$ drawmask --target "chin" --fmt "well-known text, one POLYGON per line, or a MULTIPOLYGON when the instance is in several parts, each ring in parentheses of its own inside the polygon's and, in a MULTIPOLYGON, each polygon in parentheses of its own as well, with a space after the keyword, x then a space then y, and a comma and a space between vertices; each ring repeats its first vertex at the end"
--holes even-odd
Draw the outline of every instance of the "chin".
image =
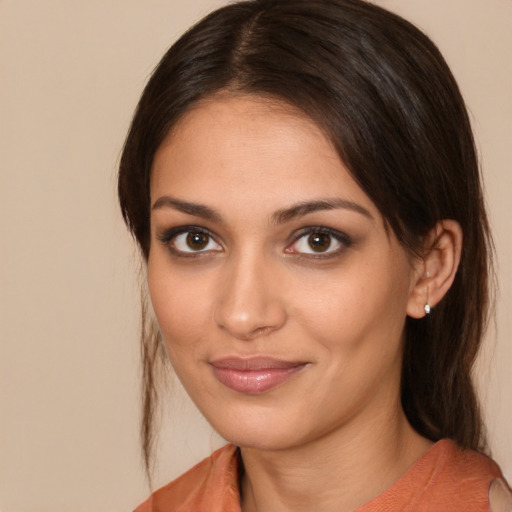
POLYGON ((305 443, 311 435, 306 425, 301 426, 297 421, 293 421, 289 415, 276 413, 276 411, 263 410, 253 411, 242 411, 225 414, 222 419, 205 416, 216 432, 230 443, 243 448, 265 451, 274 451, 291 449, 305 443))
POLYGON ((290 437, 290 433, 282 434, 267 430, 263 432, 256 430, 255 431, 239 433, 227 432, 223 434, 219 432, 228 442, 244 449, 250 449, 260 451, 277 451, 290 449, 296 446, 295 440, 290 437))

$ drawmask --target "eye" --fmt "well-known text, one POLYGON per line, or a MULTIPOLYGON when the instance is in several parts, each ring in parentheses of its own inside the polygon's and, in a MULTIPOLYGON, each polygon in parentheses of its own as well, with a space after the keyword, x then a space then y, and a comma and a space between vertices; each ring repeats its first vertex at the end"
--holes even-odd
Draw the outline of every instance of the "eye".
POLYGON ((332 252, 342 247, 340 241, 334 239, 332 235, 319 232, 321 233, 312 233, 308 235, 304 235, 297 240, 293 245, 296 252, 311 254, 316 254, 332 252))
POLYGON ((317 256, 327 256, 334 255, 341 251, 344 247, 350 246, 350 241, 347 236, 342 233, 326 228, 315 228, 304 233, 295 240, 291 245, 286 248, 285 252, 293 254, 301 254, 317 256))
POLYGON ((194 253, 221 252, 222 248, 207 231, 197 228, 185 227, 171 229, 158 237, 160 241, 167 245, 173 253, 185 255, 193 255, 194 253))

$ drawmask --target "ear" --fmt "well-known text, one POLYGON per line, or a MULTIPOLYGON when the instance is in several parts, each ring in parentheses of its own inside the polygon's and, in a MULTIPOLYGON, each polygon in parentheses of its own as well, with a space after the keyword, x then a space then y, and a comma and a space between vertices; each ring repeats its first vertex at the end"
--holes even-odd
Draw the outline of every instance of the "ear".
POLYGON ((425 239, 424 254, 416 260, 413 266, 413 279, 407 307, 407 315, 413 318, 421 318, 426 315, 425 306, 432 308, 440 302, 451 286, 454 280, 460 260, 463 236, 461 228, 458 222, 446 219, 438 222, 425 239))

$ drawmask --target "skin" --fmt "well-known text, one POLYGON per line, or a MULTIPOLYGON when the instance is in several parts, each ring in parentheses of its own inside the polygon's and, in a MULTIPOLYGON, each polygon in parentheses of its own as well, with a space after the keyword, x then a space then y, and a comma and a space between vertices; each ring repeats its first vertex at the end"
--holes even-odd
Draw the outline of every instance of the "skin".
POLYGON ((351 510, 371 500, 393 484, 433 444, 416 433, 407 422, 400 403, 400 379, 405 316, 422 317, 427 294, 431 306, 441 299, 454 278, 462 236, 456 222, 442 221, 428 238, 432 249, 423 259, 413 259, 385 228, 380 212, 355 182, 320 129, 309 118, 285 104, 248 96, 225 95, 203 100, 183 117, 155 154, 151 180, 151 220, 152 238, 148 264, 148 282, 151 299, 171 363, 190 396, 210 423, 225 439, 241 447, 245 470, 241 486, 243 511, 351 510), (240 393, 225 386, 215 377, 211 362, 226 357, 247 358, 261 356, 306 364, 286 381, 263 393, 240 393), (312 250, 310 233, 321 234, 321 251, 312 250), (201 244, 187 244, 188 233, 198 233, 201 244), (330 202, 332 209, 318 208, 320 202, 330 202), (316 207, 296 208, 305 203, 315 203, 316 207))

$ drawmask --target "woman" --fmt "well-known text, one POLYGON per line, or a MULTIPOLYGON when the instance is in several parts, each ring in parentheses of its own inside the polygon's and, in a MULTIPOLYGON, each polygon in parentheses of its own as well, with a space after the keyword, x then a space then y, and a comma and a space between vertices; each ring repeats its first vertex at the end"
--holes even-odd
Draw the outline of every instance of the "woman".
POLYGON ((486 449, 479 410, 470 374, 485 327, 488 305, 489 234, 472 134, 462 98, 448 67, 431 41, 403 19, 362 0, 255 0, 237 3, 215 11, 184 35, 164 56, 142 95, 125 146, 120 164, 119 191, 122 212, 146 259, 149 294, 159 328, 154 330, 144 311, 143 345, 145 388, 143 439, 147 468, 151 457, 152 415, 156 397, 155 379, 161 344, 186 390, 215 430, 231 443, 175 481, 153 494, 137 511, 362 510, 487 510, 505 505, 508 492, 497 465, 479 452, 486 449))

